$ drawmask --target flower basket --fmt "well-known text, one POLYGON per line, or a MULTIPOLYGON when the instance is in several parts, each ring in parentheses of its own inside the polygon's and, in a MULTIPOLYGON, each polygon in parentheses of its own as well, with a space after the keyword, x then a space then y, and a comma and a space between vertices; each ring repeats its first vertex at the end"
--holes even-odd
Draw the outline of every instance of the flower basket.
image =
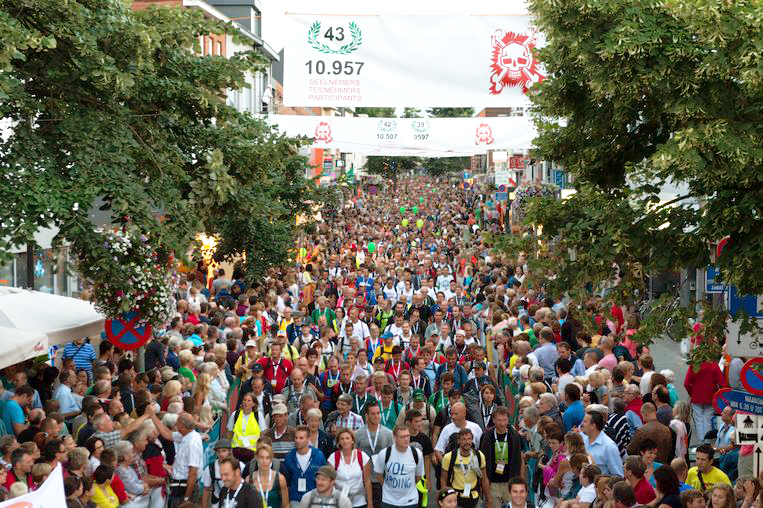
POLYGON ((526 182, 517 187, 514 192, 515 197, 511 205, 512 217, 514 224, 519 224, 525 219, 526 208, 527 204, 531 198, 538 197, 558 197, 560 194, 560 188, 554 184, 535 182, 526 182))
POLYGON ((103 241, 99 244, 90 245, 88 249, 81 249, 74 253, 76 268, 91 287, 89 298, 94 304, 97 310, 110 319, 119 319, 126 313, 133 312, 140 316, 139 323, 159 326, 167 322, 172 316, 175 310, 174 294, 177 287, 177 274, 172 256, 166 251, 155 245, 145 236, 134 230, 109 230, 97 231, 103 241))

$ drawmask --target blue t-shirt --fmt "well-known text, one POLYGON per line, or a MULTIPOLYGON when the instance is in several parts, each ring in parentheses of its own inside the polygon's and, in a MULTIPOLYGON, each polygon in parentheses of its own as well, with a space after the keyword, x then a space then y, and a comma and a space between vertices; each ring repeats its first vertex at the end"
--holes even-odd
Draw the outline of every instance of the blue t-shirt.
POLYGON ((8 433, 12 435, 15 434, 13 425, 14 423, 23 424, 25 420, 23 410, 19 404, 14 400, 10 399, 5 401, 0 402, 0 415, 8 433))
POLYGON ((565 432, 569 432, 573 428, 581 424, 584 418, 585 412, 582 403, 578 400, 569 405, 567 409, 562 416, 565 427, 565 432))

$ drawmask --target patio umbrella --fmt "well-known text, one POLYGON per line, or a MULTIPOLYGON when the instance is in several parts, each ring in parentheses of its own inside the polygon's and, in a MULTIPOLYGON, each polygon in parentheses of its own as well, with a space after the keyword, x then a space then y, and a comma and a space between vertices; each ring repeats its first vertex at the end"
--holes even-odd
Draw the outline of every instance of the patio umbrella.
POLYGON ((0 369, 43 355, 48 354, 48 339, 46 335, 40 332, 22 330, 0 326, 0 369))
POLYGON ((17 288, 0 288, 0 326, 46 335, 50 346, 65 344, 77 338, 100 334, 104 329, 104 316, 98 313, 90 302, 73 298, 17 288))

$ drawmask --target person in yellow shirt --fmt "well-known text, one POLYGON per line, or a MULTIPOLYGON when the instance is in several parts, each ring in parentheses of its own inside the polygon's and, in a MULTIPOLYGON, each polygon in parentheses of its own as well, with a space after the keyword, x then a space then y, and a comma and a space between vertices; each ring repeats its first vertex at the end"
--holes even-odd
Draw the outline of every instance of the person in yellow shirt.
POLYGON ((380 337, 383 341, 383 343, 379 345, 373 355, 372 360, 372 364, 376 359, 376 358, 380 357, 386 362, 392 359, 392 350, 394 346, 394 337, 391 332, 387 331, 387 332, 382 333, 380 337))
POLYGON ((689 469, 686 483, 694 489, 703 492, 709 491, 716 484, 722 484, 731 485, 729 478, 723 471, 713 466, 713 459, 715 451, 711 445, 703 444, 698 447, 696 451, 696 466, 689 469))
POLYGON ((486 459, 483 453, 473 446, 473 435, 471 429, 465 428, 458 433, 458 448, 444 455, 442 461, 442 469, 440 479, 440 484, 443 489, 452 488, 459 493, 458 505, 462 508, 475 508, 480 498, 480 492, 484 493, 486 508, 492 508, 492 500, 490 495, 490 486, 486 471, 486 459))
POLYGON ((93 494, 91 501, 99 508, 118 508, 119 501, 111 486, 111 482, 115 471, 113 467, 101 464, 97 467, 94 473, 94 479, 93 494))

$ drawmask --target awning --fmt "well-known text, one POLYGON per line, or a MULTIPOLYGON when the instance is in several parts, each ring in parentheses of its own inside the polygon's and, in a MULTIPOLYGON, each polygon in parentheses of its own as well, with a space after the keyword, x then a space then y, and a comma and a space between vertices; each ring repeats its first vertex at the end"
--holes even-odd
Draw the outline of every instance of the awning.
POLYGON ((0 326, 0 369, 43 355, 48 354, 48 339, 46 335, 40 332, 22 330, 0 326))
POLYGON ((0 288, 0 326, 45 335, 48 340, 48 345, 56 345, 65 344, 77 338, 100 334, 104 329, 104 316, 97 312, 92 303, 78 299, 18 288, 0 288))

